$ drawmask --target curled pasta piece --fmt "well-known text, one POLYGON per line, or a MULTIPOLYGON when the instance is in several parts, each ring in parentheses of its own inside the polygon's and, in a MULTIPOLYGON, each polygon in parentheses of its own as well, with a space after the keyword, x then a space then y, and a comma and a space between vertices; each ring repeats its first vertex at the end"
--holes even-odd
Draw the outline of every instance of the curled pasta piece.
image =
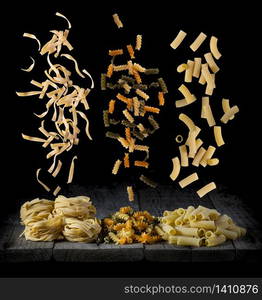
POLYGON ((225 113, 224 114, 221 119, 220 119, 222 123, 227 124, 227 123, 232 117, 233 116, 240 111, 239 110, 239 109, 237 105, 233 106, 230 110, 225 113))
POLYGON ((41 43, 40 42, 38 38, 37 40, 37 37, 33 34, 28 33, 24 33, 23 36, 24 37, 30 38, 36 40, 38 44, 39 48, 38 46, 38 51, 40 51, 41 47, 41 43))
POLYGON ((219 68, 213 58, 212 54, 209 52, 204 55, 206 61, 213 73, 217 73, 219 70, 219 68))
POLYGON ((219 159, 215 158, 211 159, 208 159, 207 161, 207 165, 211 166, 215 166, 219 164, 219 159))
POLYGON ((63 18, 67 21, 68 25, 68 29, 72 29, 70 28, 72 27, 70 21, 67 19, 69 18, 67 18, 62 14, 58 12, 57 11, 55 15, 63 18))
POLYGON ((181 113, 179 116, 179 119, 187 126, 190 131, 194 131, 196 128, 196 127, 192 119, 185 114, 181 113))
POLYGON ((80 77, 85 78, 85 77, 81 72, 79 69, 78 64, 75 58, 72 58, 74 57, 68 54, 61 54, 61 57, 66 57, 68 59, 73 61, 75 65, 75 69, 77 73, 80 77))
POLYGON ((188 68, 187 64, 183 63, 181 64, 177 67, 177 71, 178 73, 182 73, 182 72, 186 71, 187 67, 188 68))
POLYGON ((74 156, 72 159, 69 172, 67 183, 68 184, 72 182, 74 174, 74 160, 77 159, 77 156, 74 156))
POLYGON ((23 71, 27 72, 31 72, 33 69, 35 65, 35 61, 30 55, 31 61, 32 59, 32 64, 27 68, 26 69, 22 68, 20 69, 23 71))
POLYGON ((39 184, 48 192, 51 190, 48 186, 41 181, 39 179, 39 174, 41 170, 41 168, 39 168, 38 170, 37 168, 36 174, 36 178, 39 184))
POLYGON ((180 161, 178 157, 174 157, 172 160, 173 165, 173 169, 170 175, 170 177, 174 182, 178 176, 180 172, 180 161))
MULTIPOLYGON (((229 111, 230 110, 230 106, 229 99, 227 99, 223 98, 222 101, 222 108, 224 112, 225 113, 229 111)), ((229 120, 230 120, 234 119, 234 115, 232 116, 231 116, 229 120)))
POLYGON ((183 95, 185 99, 188 103, 191 103, 195 101, 196 99, 194 95, 192 95, 188 88, 183 84, 177 89, 183 94, 183 95))
POLYGON ((212 54, 217 60, 220 59, 221 55, 222 56, 217 47, 217 43, 218 39, 214 36, 211 36, 210 41, 210 50, 212 54))

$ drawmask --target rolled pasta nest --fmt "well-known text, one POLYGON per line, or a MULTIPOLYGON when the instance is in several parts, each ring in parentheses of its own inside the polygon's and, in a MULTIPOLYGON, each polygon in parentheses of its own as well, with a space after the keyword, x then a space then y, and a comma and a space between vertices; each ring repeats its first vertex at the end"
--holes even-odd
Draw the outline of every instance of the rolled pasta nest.
POLYGON ((35 223, 31 222, 30 225, 26 226, 25 229, 24 233, 26 240, 37 241, 52 241, 58 239, 63 239, 63 238, 62 234, 61 234, 64 222, 63 221, 63 217, 59 216, 54 216, 54 218, 51 214, 48 219, 34 222, 35 223))
POLYGON ((67 218, 76 218, 82 220, 84 220, 90 218, 94 218, 96 213, 96 209, 92 204, 89 197, 84 196, 80 196, 67 198, 61 195, 59 195, 55 200, 54 206, 53 215, 61 215, 67 218))
POLYGON ((38 198, 23 204, 20 211, 21 224, 25 225, 25 229, 21 235, 25 236, 26 240, 37 241, 51 241, 61 239, 66 239, 73 242, 92 242, 96 240, 101 230, 100 222, 95 217, 96 213, 96 209, 92 204, 89 197, 83 196, 73 197, 67 198, 61 195, 60 195, 53 201, 38 198))
POLYGON ((50 200, 36 198, 35 200, 25 202, 22 206, 20 210, 20 214, 21 222, 22 225, 29 225, 38 221, 41 221, 47 218, 53 210, 54 208, 54 201, 50 201, 50 200))
POLYGON ((65 224, 63 232, 64 237, 68 240, 72 242, 91 242, 97 239, 98 235, 101 231, 101 227, 99 221, 96 219, 91 219, 79 220, 76 218, 66 218, 65 220, 65 224))

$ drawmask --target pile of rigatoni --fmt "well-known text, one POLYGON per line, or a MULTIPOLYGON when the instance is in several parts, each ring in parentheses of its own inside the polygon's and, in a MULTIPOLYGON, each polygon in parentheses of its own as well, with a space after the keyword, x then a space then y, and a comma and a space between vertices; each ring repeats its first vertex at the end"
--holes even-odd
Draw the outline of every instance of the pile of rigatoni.
POLYGON ((221 215, 216 209, 211 209, 203 206, 199 206, 196 208, 193 206, 188 206, 187 209, 181 208, 176 209, 173 211, 164 211, 163 215, 160 219, 160 224, 156 225, 156 230, 160 236, 171 244, 174 244, 180 246, 197 246, 195 247, 204 246, 216 246, 225 242, 227 239, 234 240, 243 236, 246 234, 246 229, 237 225, 233 222, 232 218, 225 214, 221 215))

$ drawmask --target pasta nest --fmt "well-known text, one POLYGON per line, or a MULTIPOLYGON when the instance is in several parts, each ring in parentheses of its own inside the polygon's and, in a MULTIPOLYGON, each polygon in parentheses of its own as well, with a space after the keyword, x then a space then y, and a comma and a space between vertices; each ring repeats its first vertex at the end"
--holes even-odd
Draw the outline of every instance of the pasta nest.
POLYGON ((96 213, 96 209, 92 204, 89 197, 83 196, 79 196, 75 197, 67 198, 61 195, 59 195, 55 200, 53 215, 62 215, 68 218, 77 218, 81 220, 84 220, 90 218, 94 218, 96 213))
POLYGON ((62 235, 61 234, 63 228, 64 222, 63 217, 59 216, 56 216, 52 217, 52 216, 47 219, 39 221, 37 221, 26 226, 24 231, 23 233, 25 236, 26 240, 37 241, 52 241, 58 239, 63 239, 62 235))
POLYGON ((35 200, 25 202, 21 207, 20 212, 21 224, 26 226, 39 221, 47 219, 53 210, 54 206, 54 201, 36 198, 35 200))
POLYGON ((96 219, 90 219, 80 220, 76 218, 65 218, 65 225, 63 230, 63 234, 67 240, 74 242, 93 242, 98 236, 101 230, 100 222, 96 219))

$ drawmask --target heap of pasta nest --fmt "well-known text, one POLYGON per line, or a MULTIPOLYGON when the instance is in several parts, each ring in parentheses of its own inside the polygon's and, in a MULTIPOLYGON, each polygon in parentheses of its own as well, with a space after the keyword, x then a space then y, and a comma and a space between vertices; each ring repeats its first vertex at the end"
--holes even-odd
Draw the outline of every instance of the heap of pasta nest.
POLYGON ((54 201, 43 199, 37 199, 24 203, 21 208, 20 213, 21 222, 25 227, 25 231, 21 234, 25 236, 26 240, 39 241, 50 241, 64 239, 74 242, 92 242, 96 240, 101 230, 101 228, 99 220, 95 218, 96 210, 89 198, 90 197, 82 196, 66 198, 60 194, 54 201))
POLYGON ((196 208, 193 206, 188 206, 187 209, 179 208, 172 211, 164 211, 163 215, 160 219, 160 223, 154 228, 164 241, 165 240, 172 244, 180 246, 208 246, 206 247, 215 246, 224 243, 227 239, 234 240, 245 235, 246 233, 246 229, 236 225, 230 217, 225 214, 221 215, 216 209, 210 209, 200 205, 196 208))
POLYGON ((155 225, 159 223, 158 219, 150 214, 148 211, 135 211, 129 206, 125 207, 122 207, 116 212, 109 217, 103 219, 102 224, 103 226, 104 242, 108 243, 111 242, 122 245, 123 244, 140 243, 144 243, 150 244, 158 242, 162 239, 155 229, 155 225))

